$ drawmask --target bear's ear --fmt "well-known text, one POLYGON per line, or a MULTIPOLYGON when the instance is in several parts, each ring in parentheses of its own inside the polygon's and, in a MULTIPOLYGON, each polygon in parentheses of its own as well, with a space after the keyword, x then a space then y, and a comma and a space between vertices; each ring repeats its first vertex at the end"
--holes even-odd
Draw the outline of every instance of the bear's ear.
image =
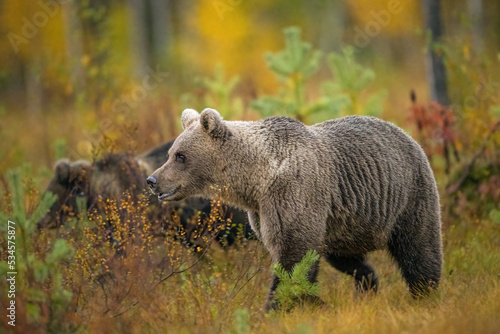
POLYGON ((80 161, 72 162, 69 174, 69 179, 68 177, 69 182, 72 182, 78 178, 80 180, 78 181, 83 181, 87 179, 89 175, 91 165, 88 161, 82 160, 78 160, 80 161))
POLYGON ((196 110, 192 109, 185 109, 182 113, 181 120, 181 124, 184 130, 194 121, 198 119, 200 116, 198 112, 196 110))
POLYGON ((70 165, 71 163, 69 159, 64 158, 59 160, 55 163, 54 169, 55 175, 59 183, 64 183, 68 182, 70 173, 70 165))
POLYGON ((230 137, 231 133, 227 127, 223 122, 223 119, 215 109, 205 108, 200 115, 200 120, 203 130, 210 134, 213 138, 217 138, 226 139, 230 137))

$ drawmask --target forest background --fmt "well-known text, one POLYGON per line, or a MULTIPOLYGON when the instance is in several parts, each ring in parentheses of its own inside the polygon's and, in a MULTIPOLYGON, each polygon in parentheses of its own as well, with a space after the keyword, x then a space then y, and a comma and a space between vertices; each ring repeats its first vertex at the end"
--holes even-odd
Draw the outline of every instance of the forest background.
MULTIPOLYGON (((483 0, 400 1, 358 0, 346 1, 222 0, 181 1, 167 0, 39 0, 0 0, 0 201, 2 274, 7 271, 7 218, 17 217, 20 221, 18 240, 17 327, 8 327, 2 314, 2 326, 13 332, 160 332, 298 332, 302 333, 338 332, 497 332, 500 326, 500 135, 498 130, 500 122, 500 3, 483 0), (95 160, 111 152, 143 152, 175 138, 180 132, 180 113, 185 108, 216 108, 227 120, 254 120, 273 115, 290 115, 308 124, 352 114, 373 115, 393 122, 410 133, 423 147, 431 162, 442 198, 445 265, 440 293, 427 301, 412 301, 392 261, 383 253, 375 253, 372 260, 381 276, 381 293, 362 302, 352 297, 352 280, 323 264, 320 277, 321 295, 328 305, 318 309, 307 305, 286 313, 264 315, 262 308, 272 267, 265 252, 257 242, 244 240, 228 251, 214 246, 201 257, 171 241, 150 242, 146 222, 141 220, 142 238, 130 243, 130 256, 120 260, 88 231, 92 222, 82 215, 56 230, 39 231, 32 227, 37 208, 43 208, 42 194, 53 174, 53 164, 60 158, 95 160), (167 256, 182 269, 163 281, 156 265, 167 256), (113 272, 114 282, 105 284, 96 279, 104 272, 113 272)), ((0 304, 3 311, 8 306, 7 287, 1 286, 0 304)), ((140 221, 142 213, 134 213, 130 218, 140 221)))

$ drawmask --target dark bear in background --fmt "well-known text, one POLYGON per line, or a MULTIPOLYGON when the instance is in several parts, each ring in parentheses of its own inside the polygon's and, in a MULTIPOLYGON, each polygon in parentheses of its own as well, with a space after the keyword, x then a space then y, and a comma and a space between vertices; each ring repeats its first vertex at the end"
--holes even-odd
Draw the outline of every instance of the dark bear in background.
MULTIPOLYGON (((181 114, 183 130, 170 149, 167 162, 147 178, 151 189, 161 199, 166 201, 179 200, 190 196, 217 197, 213 185, 228 185, 223 200, 248 211, 249 221, 256 235, 268 250, 274 263, 280 262, 286 271, 292 271, 295 264, 301 261, 308 250, 317 250, 333 267, 355 277, 357 290, 377 290, 377 276, 365 257, 370 252, 381 249, 387 249, 398 265, 413 296, 427 293, 439 284, 442 264, 442 248, 439 194, 431 167, 424 152, 415 140, 393 124, 373 117, 349 116, 309 126, 288 117, 272 117, 258 121, 224 121, 218 112, 207 108, 201 114, 189 108, 181 114)), ((278 306, 273 294, 279 283, 278 276, 274 276, 268 303, 270 309, 278 306)), ((319 261, 309 271, 309 281, 316 282, 319 261)))
POLYGON ((38 224, 39 227, 51 226, 53 225, 57 226, 63 224, 67 218, 73 214, 78 213, 77 202, 77 198, 81 197, 85 199, 87 210, 89 211, 95 208, 99 197, 105 198, 120 198, 123 193, 128 190, 135 201, 142 190, 143 182, 140 178, 143 173, 140 168, 134 156, 130 154, 120 153, 122 154, 110 154, 92 164, 84 160, 80 160, 73 162, 67 159, 62 159, 56 162, 54 169, 54 178, 50 181, 46 191, 52 192, 57 196, 57 200, 52 206, 47 214, 38 224))
MULTIPOLYGON (((106 199, 120 199, 126 191, 135 203, 146 188, 145 176, 163 164, 167 159, 167 153, 173 142, 169 142, 143 154, 135 155, 128 153, 109 154, 91 164, 86 160, 71 161, 67 159, 58 160, 54 168, 54 177, 50 182, 46 190, 55 194, 57 199, 45 217, 38 222, 38 227, 53 227, 61 225, 70 217, 78 213, 77 200, 78 196, 84 198, 88 212, 97 208, 99 198, 106 199)), ((225 206, 221 208, 221 214, 210 231, 207 227, 201 231, 197 220, 204 222, 210 215, 212 208, 209 200, 198 198, 190 198, 183 201, 169 204, 159 202, 155 196, 150 196, 149 200, 153 207, 149 211, 148 217, 152 223, 157 225, 157 230, 165 232, 165 230, 183 228, 183 240, 188 246, 201 245, 203 239, 199 236, 212 236, 212 231, 216 229, 215 238, 220 245, 233 245, 240 230, 247 237, 251 237, 251 230, 245 213, 239 210, 225 206), (230 229, 223 226, 229 219, 232 223, 230 229)), ((109 238, 114 239, 110 227, 109 238)))

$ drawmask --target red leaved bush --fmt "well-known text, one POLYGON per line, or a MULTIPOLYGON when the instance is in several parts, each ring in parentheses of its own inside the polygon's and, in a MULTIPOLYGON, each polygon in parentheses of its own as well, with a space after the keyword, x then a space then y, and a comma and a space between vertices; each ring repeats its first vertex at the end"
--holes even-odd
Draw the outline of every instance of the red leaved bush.
POLYGON ((411 98, 412 104, 410 108, 410 122, 416 125, 418 132, 418 137, 417 139, 430 160, 436 155, 444 156, 445 162, 445 173, 449 175, 451 162, 451 157, 452 152, 456 161, 461 161, 456 147, 457 135, 454 128, 456 121, 455 114, 450 108, 433 101, 426 105, 417 103, 415 91, 411 91, 411 98))

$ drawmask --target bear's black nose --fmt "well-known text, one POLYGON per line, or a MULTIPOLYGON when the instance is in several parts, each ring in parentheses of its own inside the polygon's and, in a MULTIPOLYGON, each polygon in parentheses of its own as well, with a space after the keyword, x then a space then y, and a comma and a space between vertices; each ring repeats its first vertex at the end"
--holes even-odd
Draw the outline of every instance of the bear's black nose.
POLYGON ((147 181, 148 185, 153 189, 157 182, 157 181, 154 176, 149 176, 146 181, 147 181))

